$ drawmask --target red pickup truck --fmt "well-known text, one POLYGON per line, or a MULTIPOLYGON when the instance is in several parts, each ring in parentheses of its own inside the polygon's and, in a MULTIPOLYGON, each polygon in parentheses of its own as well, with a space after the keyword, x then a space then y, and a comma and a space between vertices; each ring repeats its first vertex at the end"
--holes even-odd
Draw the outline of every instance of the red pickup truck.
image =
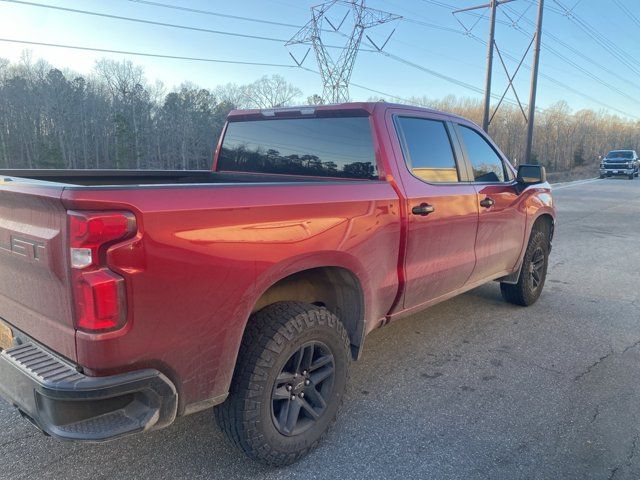
POLYGON ((347 383, 349 364, 361 355, 367 332, 490 281, 498 281, 505 300, 525 306, 537 301, 544 284, 555 221, 555 210, 543 167, 523 164, 516 172, 493 142, 476 125, 460 117, 436 111, 379 102, 232 112, 221 136, 211 171, 120 171, 0 170, 0 393, 43 432, 61 439, 99 441, 168 426, 176 417, 214 406, 217 422, 235 444, 256 460, 279 465, 291 463, 314 448, 336 417, 347 383))

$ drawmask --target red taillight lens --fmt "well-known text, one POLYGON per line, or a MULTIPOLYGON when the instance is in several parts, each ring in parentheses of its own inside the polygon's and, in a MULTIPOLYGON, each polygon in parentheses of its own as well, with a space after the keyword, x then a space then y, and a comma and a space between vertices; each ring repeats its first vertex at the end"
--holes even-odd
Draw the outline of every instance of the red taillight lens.
POLYGON ((76 274, 75 282, 76 326, 80 329, 93 332, 111 330, 121 327, 124 323, 126 311, 124 284, 124 279, 106 269, 76 274))
MULTIPOLYGON (((70 248, 79 249, 87 255, 87 260, 91 260, 91 265, 96 266, 100 264, 100 256, 102 247, 130 236, 135 232, 135 218, 132 213, 124 212, 68 212, 69 216, 70 248)), ((88 265, 80 266, 72 264, 72 268, 83 268, 88 265)))
POLYGON ((130 212, 75 212, 69 211, 69 237, 73 287, 75 304, 76 328, 91 332, 100 332, 112 330, 122 327, 126 319, 126 295, 123 278, 110 270, 106 264, 106 249, 111 245, 134 235, 136 230, 135 217, 130 212))

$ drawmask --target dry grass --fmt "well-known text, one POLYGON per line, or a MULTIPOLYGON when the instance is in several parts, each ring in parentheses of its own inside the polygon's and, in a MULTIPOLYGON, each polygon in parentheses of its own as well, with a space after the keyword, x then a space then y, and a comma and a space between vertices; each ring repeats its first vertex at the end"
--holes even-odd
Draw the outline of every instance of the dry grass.
POLYGON ((547 176, 550 183, 557 183, 592 178, 597 177, 599 173, 597 164, 586 166, 576 167, 570 170, 554 172, 548 172, 547 176))

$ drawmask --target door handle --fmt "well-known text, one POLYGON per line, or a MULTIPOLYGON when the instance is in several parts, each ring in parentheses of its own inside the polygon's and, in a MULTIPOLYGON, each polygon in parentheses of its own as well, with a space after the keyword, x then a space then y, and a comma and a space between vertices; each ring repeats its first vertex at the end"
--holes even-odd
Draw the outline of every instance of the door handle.
POLYGON ((489 208, 493 206, 495 203, 495 201, 489 197, 487 197, 480 201, 480 206, 485 208, 489 208))
POLYGON ((415 215, 426 216, 435 211, 435 207, 426 203, 422 203, 422 204, 413 207, 411 212, 415 215))

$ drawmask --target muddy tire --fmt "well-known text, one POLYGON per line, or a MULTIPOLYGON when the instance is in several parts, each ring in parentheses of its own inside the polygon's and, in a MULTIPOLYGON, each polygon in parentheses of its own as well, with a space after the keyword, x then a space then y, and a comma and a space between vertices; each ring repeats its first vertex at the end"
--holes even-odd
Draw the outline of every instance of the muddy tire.
POLYGON ((217 423, 235 445, 251 458, 270 465, 281 466, 293 463, 315 448, 335 421, 344 396, 351 359, 348 335, 341 321, 326 308, 300 302, 279 302, 266 307, 252 316, 244 335, 228 399, 214 410, 217 423))
POLYGON ((517 284, 500 283, 502 296, 507 302, 523 306, 529 306, 536 302, 540 295, 543 289, 546 277, 548 265, 549 247, 549 239, 547 233, 541 230, 533 230, 529 240, 517 284))

